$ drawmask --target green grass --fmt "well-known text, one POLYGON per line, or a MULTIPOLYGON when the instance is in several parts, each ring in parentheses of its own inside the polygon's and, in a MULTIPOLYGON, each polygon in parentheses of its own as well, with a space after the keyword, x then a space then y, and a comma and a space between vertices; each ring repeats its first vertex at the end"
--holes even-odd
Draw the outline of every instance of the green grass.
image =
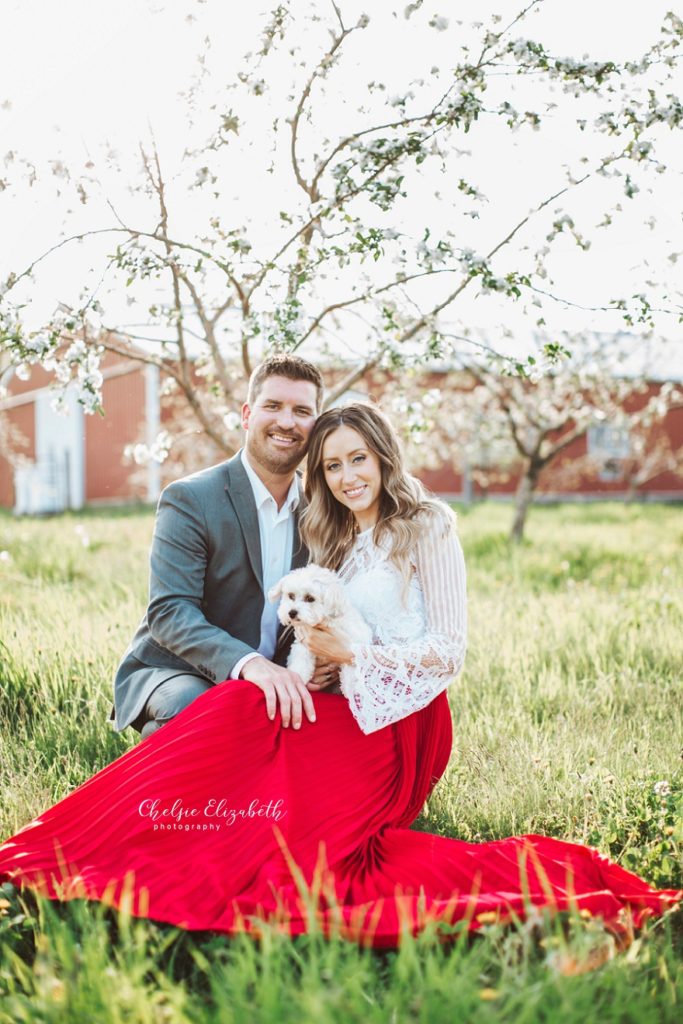
MULTIPOLYGON (((476 841, 529 831, 590 843, 662 888, 683 885, 683 517, 676 507, 601 505, 534 508, 526 541, 518 548, 507 545, 510 507, 483 504, 458 512, 469 577, 470 643, 466 670, 450 691, 455 740, 449 768, 414 827, 476 841), (659 798, 652 787, 666 779, 671 794, 659 798)), ((335 1021, 617 1021, 679 1021, 683 996, 681 912, 651 926, 627 952, 581 977, 565 977, 553 967, 560 952, 596 944, 596 933, 583 922, 565 934, 560 922, 550 923, 541 939, 526 929, 488 928, 483 936, 441 948, 429 932, 395 952, 374 953, 312 935, 293 940, 269 935, 261 941, 190 934, 113 914, 97 904, 58 905, 17 895, 8 887, 0 919, 0 1023, 7 1021, 335 1021)), ((154 517, 145 509, 37 520, 0 520, 0 599, 0 837, 11 833, 128 748, 136 737, 113 734, 108 723, 112 672, 145 607, 148 551, 154 517)))

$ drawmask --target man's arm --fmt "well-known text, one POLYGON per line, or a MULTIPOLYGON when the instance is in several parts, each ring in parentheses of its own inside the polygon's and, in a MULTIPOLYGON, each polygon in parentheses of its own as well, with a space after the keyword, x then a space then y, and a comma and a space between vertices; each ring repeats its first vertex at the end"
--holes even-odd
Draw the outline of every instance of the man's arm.
POLYGON ((235 664, 246 655, 254 653, 249 645, 209 622, 203 613, 204 587, 208 563, 208 529, 202 508, 189 487, 182 480, 168 486, 160 496, 150 559, 150 599, 147 614, 148 628, 153 639, 215 682, 226 678, 235 664))

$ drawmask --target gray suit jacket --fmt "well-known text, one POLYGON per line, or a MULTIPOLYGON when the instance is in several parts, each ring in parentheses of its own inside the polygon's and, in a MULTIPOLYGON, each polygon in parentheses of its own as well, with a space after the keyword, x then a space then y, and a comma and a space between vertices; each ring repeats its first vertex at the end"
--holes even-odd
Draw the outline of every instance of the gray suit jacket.
MULTIPOLYGON (((177 481, 165 488, 159 500, 150 560, 149 606, 116 672, 114 683, 114 707, 110 716, 118 732, 136 720, 159 681, 159 669, 168 670, 168 677, 186 672, 200 675, 212 682, 223 681, 240 658, 258 648, 260 641, 260 625, 264 602, 261 549, 257 513, 251 486, 238 452, 232 459, 177 481)), ((298 515, 295 519, 292 569, 305 565, 309 556, 298 535, 298 515)))

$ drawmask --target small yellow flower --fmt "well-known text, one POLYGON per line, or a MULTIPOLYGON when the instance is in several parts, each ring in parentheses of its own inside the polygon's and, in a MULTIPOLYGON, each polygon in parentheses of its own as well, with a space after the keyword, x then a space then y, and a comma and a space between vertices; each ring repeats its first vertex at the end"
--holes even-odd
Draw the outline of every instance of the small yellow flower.
POLYGON ((579 916, 584 919, 591 919, 593 915, 592 915, 591 911, 587 908, 582 908, 579 912, 579 916))
POLYGON ((54 977, 51 983, 50 989, 51 989, 50 993, 51 997, 54 1002, 63 1002, 66 994, 66 989, 63 981, 54 977))
POLYGON ((493 911, 483 912, 477 915, 476 919, 479 923, 484 924, 494 923, 498 921, 498 916, 497 912, 493 911))
POLYGON ((485 988, 480 990, 480 999, 487 1001, 492 1001, 500 997, 501 993, 497 990, 493 988, 485 988))

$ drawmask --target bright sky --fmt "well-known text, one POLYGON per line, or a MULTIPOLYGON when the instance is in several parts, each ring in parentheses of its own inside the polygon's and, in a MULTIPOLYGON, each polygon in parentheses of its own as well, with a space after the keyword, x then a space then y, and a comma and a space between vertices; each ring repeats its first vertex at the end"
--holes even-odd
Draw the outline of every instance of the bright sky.
MULTIPOLYGON (((0 64, 0 155, 15 154, 0 171, 9 184, 0 197, 0 278, 23 267, 61 238, 65 206, 71 209, 66 232, 110 225, 114 221, 94 183, 91 202, 81 207, 76 197, 62 203, 71 190, 55 176, 42 180, 44 166, 58 159, 70 167, 92 161, 107 196, 130 216, 142 200, 126 193, 104 154, 115 151, 126 174, 132 177, 140 140, 147 139, 152 125, 162 158, 172 177, 188 138, 184 101, 180 97, 196 79, 203 38, 211 39, 205 67, 224 103, 231 101, 223 86, 232 78, 242 56, 256 46, 271 5, 261 2, 120 0, 4 0, 0 14, 3 54, 0 64), (42 181, 28 189, 21 157, 37 165, 42 181)), ((422 11, 449 19, 447 31, 408 26, 403 13, 407 2, 338 0, 346 21, 353 22, 366 9, 372 26, 359 40, 335 104, 327 108, 327 130, 332 139, 344 130, 355 88, 367 95, 367 81, 379 77, 398 88, 434 63, 447 69, 464 31, 457 21, 488 20, 492 12, 509 21, 522 5, 505 0, 428 1, 422 11)), ((557 268, 586 304, 638 287, 642 259, 652 249, 651 275, 657 279, 672 272, 673 264, 664 257, 681 249, 680 190, 669 184, 647 200, 647 207, 658 220, 657 227, 643 227, 644 213, 627 217, 609 239, 592 232, 593 248, 583 255, 570 239, 560 243, 557 268)), ((560 121, 533 136, 526 134, 521 147, 500 152, 494 135, 462 136, 463 149, 472 145, 474 156, 462 159, 469 178, 497 199, 486 225, 466 224, 483 246, 549 192, 545 183, 563 160, 570 164, 576 155, 560 121)), ((622 0, 547 0, 516 34, 538 37, 559 56, 635 57, 655 38, 670 3, 657 0, 625 7, 622 0)), ((83 279, 83 252, 64 250, 39 279, 31 297, 38 318, 62 297, 73 303, 75 282, 83 279)), ((231 184, 233 206, 222 196, 221 211, 258 205, 269 180, 263 180, 263 155, 254 150, 254 161, 231 184)), ((503 321, 522 330, 534 319, 507 305, 469 301, 457 313, 469 323, 487 326, 503 321)), ((558 326, 621 326, 616 317, 611 323, 556 306, 548 314, 558 326)), ((325 39, 307 18, 308 4, 295 0, 289 6, 300 17, 302 38, 317 46, 325 39)), ((114 295, 109 305, 118 322, 139 322, 142 312, 114 295)), ((589 206, 580 211, 586 227, 591 228, 605 211, 594 193, 589 206)), ((200 102, 195 129, 201 133, 213 123, 200 102)), ((187 205, 188 224, 183 224, 183 208, 176 208, 177 225, 191 231, 195 208, 187 205)), ((324 16, 332 9, 327 0, 317 0, 315 7, 324 16)), ((102 253, 111 252, 112 240, 102 243, 102 253)), ((429 214, 439 219, 439 199, 429 214)), ((403 223, 410 225, 413 211, 407 211, 403 223)), ((260 229, 273 232, 271 220, 260 229)))

